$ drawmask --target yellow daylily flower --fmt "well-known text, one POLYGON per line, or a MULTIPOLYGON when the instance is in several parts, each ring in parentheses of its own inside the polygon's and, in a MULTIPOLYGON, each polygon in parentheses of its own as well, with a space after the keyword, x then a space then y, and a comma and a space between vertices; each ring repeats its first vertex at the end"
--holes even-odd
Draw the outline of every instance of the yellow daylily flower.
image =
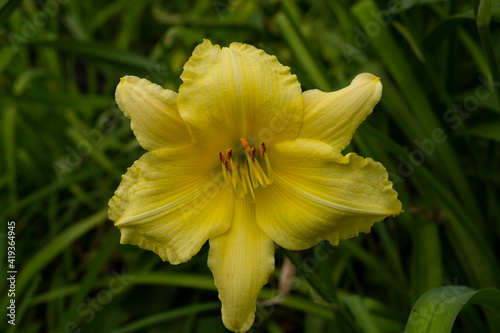
POLYGON ((130 167, 110 202, 109 217, 120 230, 122 244, 134 244, 158 254, 162 260, 175 264, 186 262, 209 240, 208 265, 212 272, 222 305, 222 321, 228 329, 237 332, 246 332, 253 325, 257 296, 274 269, 274 243, 291 250, 306 249, 325 239, 336 245, 339 240, 357 236, 361 232, 368 232, 374 223, 401 212, 401 204, 384 167, 379 163, 351 153, 344 156, 340 153, 349 143, 356 128, 372 111, 381 96, 382 87, 379 78, 367 73, 358 75, 349 86, 339 91, 327 93, 316 90, 302 91, 296 77, 274 57, 250 45, 238 43, 222 48, 206 40, 196 47, 181 76, 183 82, 178 93, 163 88, 146 80, 131 76, 123 77, 116 90, 116 101, 127 117, 131 118, 131 126, 140 144, 148 151, 130 167))

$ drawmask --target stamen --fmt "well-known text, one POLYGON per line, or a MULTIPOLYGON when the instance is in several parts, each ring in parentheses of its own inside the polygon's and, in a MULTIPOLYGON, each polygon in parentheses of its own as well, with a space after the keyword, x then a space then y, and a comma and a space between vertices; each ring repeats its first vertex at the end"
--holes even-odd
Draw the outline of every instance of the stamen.
POLYGON ((226 163, 222 164, 221 163, 222 169, 222 171, 226 184, 230 184, 231 182, 229 177, 231 176, 228 173, 228 171, 225 164, 226 163))
POLYGON ((221 152, 219 152, 219 158, 221 163, 224 164, 226 160, 225 159, 224 154, 221 152))
POLYGON ((230 172, 231 174, 232 172, 232 168, 229 162, 226 160, 224 163, 226 170, 230 172))
POLYGON ((242 142, 243 146, 246 150, 247 154, 250 154, 251 149, 249 144, 247 140, 243 138, 241 138, 240 141, 242 142))
POLYGON ((264 142, 261 142, 259 147, 260 149, 261 155, 263 158, 266 152, 266 147, 264 142))
POLYGON ((238 152, 235 156, 232 148, 227 149, 226 154, 219 152, 219 156, 225 181, 231 188, 236 197, 241 198, 248 194, 252 203, 255 202, 255 196, 254 189, 260 186, 266 187, 273 182, 271 166, 267 153, 267 149, 265 143, 261 142, 259 146, 260 156, 264 158, 266 165, 266 172, 260 164, 258 151, 256 147, 251 147, 245 138, 240 139, 244 149, 245 158, 238 152))
POLYGON ((248 169, 244 167, 240 169, 240 170, 242 178, 242 182, 244 185, 244 191, 243 195, 248 193, 250 196, 251 202, 254 203, 255 201, 255 196, 252 186, 253 188, 253 186, 248 173, 248 169))
MULTIPOLYGON (((238 189, 241 189, 241 181, 238 176, 238 174, 236 171, 233 175, 231 172, 231 178, 233 187, 235 191, 238 189)), ((229 160, 231 169, 237 170, 239 169, 233 167, 235 166, 233 160, 229 160)), ((238 197, 240 193, 237 193, 237 195, 238 197)), ((236 194, 236 192, 234 193, 236 194)))
POLYGON ((231 160, 232 158, 233 153, 233 149, 232 148, 228 148, 230 149, 227 149, 226 154, 228 160, 231 160))
POLYGON ((267 187, 268 184, 270 184, 268 179, 259 163, 254 161, 251 161, 251 157, 247 154, 247 158, 251 174, 257 178, 258 182, 259 183, 255 185, 259 185, 259 184, 263 187, 267 187))
POLYGON ((264 159, 265 157, 266 165, 267 169, 269 178, 268 177, 269 181, 268 185, 269 183, 270 185, 273 181, 273 175, 271 165, 267 154, 265 154, 264 159))
POLYGON ((252 161, 254 161, 257 156, 257 150, 254 146, 251 150, 251 155, 250 153, 252 161))

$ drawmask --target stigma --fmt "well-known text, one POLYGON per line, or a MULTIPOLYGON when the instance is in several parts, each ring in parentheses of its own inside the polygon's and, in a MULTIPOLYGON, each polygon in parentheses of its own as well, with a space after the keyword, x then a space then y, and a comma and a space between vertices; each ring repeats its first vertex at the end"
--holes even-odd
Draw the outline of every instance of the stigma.
POLYGON ((261 142, 258 149, 255 147, 251 147, 246 139, 240 138, 243 149, 235 151, 231 148, 227 149, 226 153, 219 152, 219 159, 221 163, 222 169, 226 184, 230 186, 235 196, 242 199, 245 195, 249 195, 251 202, 255 202, 255 196, 254 189, 261 187, 268 187, 273 181, 271 166, 268 156, 265 143, 261 142), (265 167, 261 167, 261 162, 265 167))

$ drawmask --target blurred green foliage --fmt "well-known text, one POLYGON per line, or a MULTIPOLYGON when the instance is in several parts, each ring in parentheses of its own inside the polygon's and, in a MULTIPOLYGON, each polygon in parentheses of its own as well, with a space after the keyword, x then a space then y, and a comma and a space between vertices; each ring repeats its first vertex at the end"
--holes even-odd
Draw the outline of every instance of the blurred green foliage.
MULTIPOLYGON (((225 47, 234 41, 249 43, 275 55, 297 75, 304 90, 315 88, 330 91, 346 86, 356 74, 366 71, 380 76, 384 87, 381 103, 357 132, 349 149, 384 163, 407 212, 374 226, 372 233, 343 242, 336 249, 324 244, 298 254, 307 264, 295 278, 292 291, 280 304, 259 307, 253 332, 403 332, 413 305, 422 294, 438 286, 466 285, 471 303, 498 304, 498 290, 487 289, 471 299, 472 289, 499 288, 500 190, 500 77, 497 66, 500 53, 500 3, 496 1, 400 1, 294 0, 100 1, 57 0, 41 1, 1 0, 0 5, 0 128, 1 144, 0 179, 1 249, 1 330, 8 332, 224 332, 216 290, 206 264, 207 246, 190 262, 177 266, 164 263, 154 253, 119 244, 119 232, 106 218, 106 206, 127 167, 144 153, 133 136, 128 122, 114 103, 114 88, 125 73, 142 77, 177 91, 183 66, 196 45, 206 38, 225 47), (5 310, 9 303, 7 272, 7 221, 16 221, 16 326, 7 325, 5 310), (354 322, 353 328, 340 319, 340 311, 321 298, 318 289, 331 296, 354 322)), ((491 310, 465 304, 454 326, 457 332, 498 332, 500 321, 491 310)), ((284 252, 277 252, 277 270, 261 294, 264 300, 275 295, 284 252)), ((433 316, 439 296, 427 294, 429 316, 415 317, 411 330, 433 316)), ((460 287, 449 287, 458 290, 444 314, 458 313, 454 300, 463 300, 460 287)))

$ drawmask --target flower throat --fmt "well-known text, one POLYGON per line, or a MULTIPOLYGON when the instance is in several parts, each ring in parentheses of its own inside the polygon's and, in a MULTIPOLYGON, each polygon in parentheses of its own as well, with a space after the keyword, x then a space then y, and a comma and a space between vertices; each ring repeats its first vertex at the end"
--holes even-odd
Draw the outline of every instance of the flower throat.
POLYGON ((273 182, 272 172, 270 162, 266 152, 266 147, 264 141, 259 144, 260 155, 256 147, 251 147, 246 139, 242 138, 240 140, 243 145, 243 151, 234 153, 231 147, 225 153, 219 152, 219 156, 226 184, 230 185, 236 197, 241 198, 247 194, 250 196, 251 202, 255 202, 255 198, 254 189, 260 186, 266 187, 273 182), (265 161, 267 174, 259 163, 259 159, 265 161))

